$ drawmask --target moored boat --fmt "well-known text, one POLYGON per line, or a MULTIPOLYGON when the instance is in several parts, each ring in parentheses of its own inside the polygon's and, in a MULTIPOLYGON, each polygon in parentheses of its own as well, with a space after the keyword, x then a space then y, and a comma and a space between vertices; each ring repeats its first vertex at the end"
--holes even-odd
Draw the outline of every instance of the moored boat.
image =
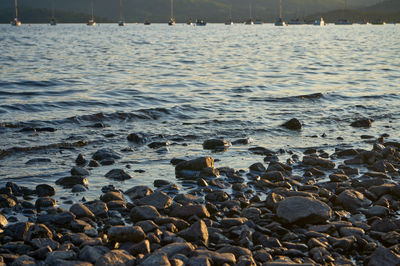
POLYGON ((207 22, 205 22, 205 21, 201 19, 197 19, 196 22, 196 26, 206 26, 207 22))
POLYGON ((17 0, 15 0, 15 16, 14 20, 13 20, 9 23, 13 26, 19 26, 17 27, 21 26, 22 22, 21 24, 21 21, 18 20, 18 5, 17 0))
POLYGON ((314 21, 313 25, 318 26, 325 26, 325 23, 322 17, 314 21))

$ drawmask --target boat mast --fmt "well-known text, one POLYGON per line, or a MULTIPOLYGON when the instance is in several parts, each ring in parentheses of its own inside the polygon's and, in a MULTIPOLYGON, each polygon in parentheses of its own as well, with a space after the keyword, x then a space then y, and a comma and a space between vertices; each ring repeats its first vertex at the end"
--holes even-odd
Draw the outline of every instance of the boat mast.
POLYGON ((52 2, 52 20, 56 19, 55 18, 55 13, 54 0, 52 2))
POLYGON ((171 5, 170 9, 171 7, 170 14, 170 18, 173 19, 173 0, 171 0, 171 5))
POLYGON ((94 11, 93 4, 93 0, 91 2, 91 10, 92 18, 91 18, 93 22, 94 20, 94 11))
POLYGON ((280 0, 280 9, 279 18, 282 19, 282 0, 280 0))
POLYGON ((18 5, 17 0, 15 0, 15 17, 17 20, 18 16, 18 5))
POLYGON ((252 19, 252 5, 251 0, 249 0, 249 18, 252 19))
POLYGON ((122 8, 122 0, 120 0, 120 21, 123 21, 122 8))

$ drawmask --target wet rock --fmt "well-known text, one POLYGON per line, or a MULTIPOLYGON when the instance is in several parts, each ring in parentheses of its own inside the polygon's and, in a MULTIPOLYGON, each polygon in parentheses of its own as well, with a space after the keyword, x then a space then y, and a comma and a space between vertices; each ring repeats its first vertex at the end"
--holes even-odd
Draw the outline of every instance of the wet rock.
POLYGON ((203 220, 196 221, 193 225, 186 229, 179 232, 178 235, 179 236, 190 242, 195 244, 207 246, 208 244, 208 237, 209 239, 208 229, 206 225, 203 220))
POLYGON ((159 210, 162 210, 171 206, 172 204, 172 198, 165 193, 160 191, 157 191, 147 196, 137 200, 134 202, 138 205, 150 205, 155 207, 159 210))
POLYGON ((146 186, 135 186, 123 193, 129 196, 128 197, 132 200, 133 200, 145 197, 153 193, 153 191, 150 187, 146 186))
POLYGON ((139 265, 140 266, 154 265, 165 266, 171 266, 167 256, 163 253, 154 253, 156 254, 152 254, 142 261, 139 265))
POLYGON ((78 166, 74 166, 71 170, 71 175, 74 176, 86 176, 90 175, 89 171, 83 168, 78 166))
POLYGON ((87 163, 87 159, 83 156, 85 155, 79 154, 78 155, 75 161, 77 165, 84 165, 87 163))
POLYGON ((35 191, 36 193, 39 197, 54 196, 56 192, 56 189, 51 186, 47 184, 39 184, 41 185, 37 185, 35 191))
POLYGON ((140 242, 145 239, 145 234, 141 227, 137 226, 112 226, 108 231, 108 238, 112 241, 119 242, 123 242, 132 241, 136 243, 140 242))
POLYGON ((87 187, 88 185, 88 181, 85 177, 81 176, 71 176, 67 177, 61 178, 56 181, 56 184, 64 187, 71 188, 75 185, 79 184, 84 186, 87 187))
POLYGON ((246 138, 238 139, 232 142, 232 145, 245 145, 249 144, 253 142, 253 140, 250 136, 249 138, 246 138))
POLYGON ((85 186, 78 184, 76 185, 74 185, 71 190, 71 192, 76 193, 85 192, 87 190, 85 186))
POLYGON ((371 230, 379 232, 383 232, 388 233, 386 232, 394 231, 399 229, 399 226, 397 222, 389 218, 385 218, 383 219, 376 219, 371 225, 371 230))
POLYGON ((148 148, 156 149, 168 147, 170 144, 170 142, 168 141, 161 141, 157 142, 152 142, 146 146, 150 147, 148 148))
POLYGON ((208 211, 205 206, 198 204, 193 204, 195 205, 179 206, 176 207, 171 211, 170 216, 171 216, 185 219, 195 215, 200 218, 206 218, 210 217, 210 213, 208 211))
POLYGON ((185 220, 173 217, 161 216, 163 217, 157 217, 155 220, 155 222, 159 225, 169 224, 173 224, 178 230, 182 230, 185 229, 191 225, 187 222, 185 220))
POLYGON ((121 169, 113 169, 106 173, 105 177, 119 181, 122 181, 127 180, 132 178, 125 170, 121 169))
POLYGON ((304 156, 303 159, 302 163, 305 165, 318 166, 328 169, 332 169, 335 168, 335 163, 326 159, 312 156, 304 156))
POLYGON ((12 198, 7 195, 3 194, 1 194, 0 197, 0 208, 7 208, 14 207, 16 205, 16 201, 12 198))
POLYGON ((29 256, 39 260, 45 260, 48 254, 52 252, 53 250, 48 246, 43 246, 41 247, 37 247, 39 248, 34 251, 32 251, 28 253, 29 256))
POLYGON ((211 157, 199 157, 199 158, 187 161, 183 161, 183 162, 177 164, 175 168, 175 171, 189 170, 196 171, 200 171, 206 168, 214 168, 214 159, 211 157))
POLYGON ((91 167, 99 167, 100 165, 100 163, 98 161, 94 160, 90 160, 88 166, 91 167))
POLYGON ((121 250, 115 249, 105 254, 97 260, 95 266, 111 265, 118 266, 131 266, 135 265, 135 258, 126 251, 125 250, 121 250))
POLYGON ((107 159, 120 159, 122 158, 120 154, 116 152, 111 149, 100 149, 93 154, 92 158, 97 161, 101 161, 107 159))
POLYGON ((8 222, 6 218, 6 217, 1 214, 0 215, 0 228, 5 228, 3 227, 7 226, 8 222))
POLYGON ((291 130, 300 130, 302 128, 302 124, 301 123, 298 119, 294 118, 288 121, 281 125, 284 127, 291 130))
POLYGON ((119 201, 124 201, 123 197, 121 192, 114 191, 111 191, 107 192, 100 197, 100 200, 107 203, 107 202, 116 200, 119 201))
POLYGON ((233 253, 220 253, 212 251, 206 250, 202 250, 198 249, 200 250, 195 250, 193 253, 194 256, 204 256, 210 259, 212 265, 224 265, 225 263, 229 265, 235 264, 236 263, 236 259, 233 253))
POLYGON ((24 240, 29 242, 30 241, 35 238, 47 238, 52 239, 53 237, 53 235, 49 228, 46 225, 42 224, 37 224, 30 226, 30 227, 27 232, 25 237, 24 240))
POLYGON ((86 204, 86 205, 92 213, 96 216, 103 217, 107 217, 108 215, 108 209, 107 204, 101 201, 96 201, 98 200, 91 202, 86 204))
POLYGON ((363 194, 357 191, 353 190, 346 190, 341 193, 338 196, 336 200, 336 204, 342 205, 344 209, 350 211, 355 211, 359 209, 360 208, 364 208, 368 207, 371 203, 371 201, 366 198, 363 194))
POLYGON ((228 194, 226 192, 219 190, 214 190, 216 191, 212 191, 206 194, 205 198, 207 201, 216 202, 222 202, 226 201, 230 198, 228 194))
POLYGON ((248 149, 251 153, 259 155, 270 156, 275 154, 275 152, 269 149, 262 147, 252 147, 248 149))
POLYGON ((130 216, 131 220, 134 222, 145 220, 153 220, 161 216, 160 214, 154 206, 153 206, 147 205, 149 206, 138 206, 131 209, 130 216))
POLYGON ((373 266, 392 265, 399 265, 400 263, 400 255, 396 254, 389 249, 382 247, 378 247, 372 254, 369 260, 368 265, 369 266, 373 266))
POLYGON ((297 223, 301 222, 310 223, 323 223, 332 217, 332 211, 330 207, 325 203, 318 200, 306 197, 294 196, 295 197, 290 197, 283 200, 278 203, 277 212, 277 216, 282 219, 286 222, 291 223, 297 223))
POLYGON ((256 163, 252 164, 250 167, 249 165, 249 169, 250 171, 261 172, 265 172, 266 170, 265 166, 261 163, 256 163))
POLYGON ((56 200, 48 197, 41 197, 37 199, 35 203, 35 207, 38 211, 46 209, 50 207, 52 207, 56 205, 56 200))
POLYGON ((36 164, 47 163, 51 163, 51 159, 47 158, 36 158, 28 160, 25 164, 30 165, 36 164))
POLYGON ((97 260, 109 252, 110 252, 109 248, 108 248, 104 246, 91 246, 87 245, 80 250, 79 255, 79 259, 93 263, 93 264, 97 262, 97 260))
POLYGON ((208 139, 210 140, 205 140, 203 143, 203 147, 204 149, 215 150, 223 150, 229 147, 230 145, 230 144, 227 140, 221 139, 208 139))
POLYGON ((92 219, 95 217, 94 213, 88 208, 84 205, 80 203, 75 203, 77 204, 73 204, 70 208, 70 211, 78 218, 84 218, 86 217, 92 219))
POLYGON ((352 127, 363 128, 368 128, 372 126, 372 123, 373 121, 369 119, 358 119, 356 120, 350 124, 352 127))
POLYGON ((343 182, 349 180, 349 177, 343 174, 331 174, 329 177, 332 182, 343 182))
POLYGON ((168 186, 172 184, 170 181, 161 179, 155 179, 153 183, 154 187, 159 188, 164 186, 168 186))
POLYGON ((132 133, 127 136, 127 140, 138 144, 142 144, 146 142, 146 138, 143 134, 137 133, 132 133))

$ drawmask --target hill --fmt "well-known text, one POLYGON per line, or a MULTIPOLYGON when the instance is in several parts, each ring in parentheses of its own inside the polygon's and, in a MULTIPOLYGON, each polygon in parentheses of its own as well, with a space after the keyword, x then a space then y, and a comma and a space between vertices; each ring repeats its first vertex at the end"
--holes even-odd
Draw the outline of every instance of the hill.
MULTIPOLYGON (((251 3, 252 9, 252 17, 266 21, 273 21, 279 16, 279 0, 174 0, 174 11, 178 22, 183 22, 188 20, 188 18, 203 18, 209 21, 218 22, 224 21, 229 15, 229 10, 232 5, 232 16, 235 21, 245 21, 249 16, 249 6, 251 3)), ((166 0, 124 0, 124 6, 123 11, 126 22, 141 22, 147 18, 154 22, 165 22, 169 19, 170 1, 166 0)), ((283 10, 284 16, 288 18, 301 17, 318 12, 324 12, 345 7, 345 0, 283 0, 283 10)), ((53 0, 24 0, 19 2, 19 6, 23 9, 38 12, 38 10, 51 9, 52 4, 58 12, 63 11, 77 13, 90 13, 90 0, 71 0, 67 1, 53 0)), ((95 15, 100 16, 116 22, 119 18, 119 0, 94 0, 94 5, 95 15)), ((352 0, 349 7, 354 8, 363 8, 376 2, 376 0, 352 0)), ((5 1, 0 1, 0 10, 4 10, 13 8, 13 1, 9 0, 5 1)), ((29 15, 21 10, 21 19, 24 20, 23 15, 29 15)), ((12 16, 6 19, 8 22, 12 16)), ((47 22, 47 18, 42 21, 47 22)), ((6 20, 3 17, 1 21, 6 20)))

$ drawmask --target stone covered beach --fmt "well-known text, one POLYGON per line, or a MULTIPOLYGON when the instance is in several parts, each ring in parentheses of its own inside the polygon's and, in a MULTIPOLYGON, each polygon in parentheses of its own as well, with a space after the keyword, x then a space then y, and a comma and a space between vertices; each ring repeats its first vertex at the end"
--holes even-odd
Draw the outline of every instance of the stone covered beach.
MULTIPOLYGON (((289 149, 273 150, 252 144, 250 138, 238 139, 231 142, 223 139, 211 139, 204 141, 203 147, 211 155, 190 159, 174 158, 169 165, 174 168, 178 184, 162 179, 156 179, 152 187, 140 185, 120 190, 112 185, 103 187, 97 200, 88 201, 78 193, 90 187, 91 181, 90 172, 92 168, 116 164, 115 168, 104 173, 105 178, 118 182, 133 178, 128 170, 115 163, 123 158, 120 152, 103 147, 92 154, 76 154, 70 176, 58 179, 55 184, 41 184, 34 187, 26 187, 12 181, 0 188, 0 261, 7 265, 188 265, 192 266, 223 265, 251 266, 256 265, 400 265, 400 186, 399 182, 400 154, 400 143, 388 140, 391 136, 383 134, 377 137, 363 136, 371 144, 369 149, 350 148, 346 149, 336 148, 335 152, 330 154, 323 150, 310 148, 300 154, 292 153, 289 149), (247 151, 260 157, 246 169, 237 169, 221 165, 213 157, 214 152, 222 152, 232 146, 249 147, 247 151), (55 199, 58 187, 68 188, 76 193, 78 203, 65 201, 62 209, 55 199), (283 154, 288 158, 282 161, 283 154)), ((281 125, 289 130, 301 130, 302 124, 296 118, 281 125)), ((372 120, 356 120, 350 125, 355 128, 367 128, 371 126, 372 120)), ((169 145, 168 141, 145 143, 151 149, 163 149, 169 145)), ((146 142, 142 135, 133 133, 126 136, 129 142, 146 142)))

